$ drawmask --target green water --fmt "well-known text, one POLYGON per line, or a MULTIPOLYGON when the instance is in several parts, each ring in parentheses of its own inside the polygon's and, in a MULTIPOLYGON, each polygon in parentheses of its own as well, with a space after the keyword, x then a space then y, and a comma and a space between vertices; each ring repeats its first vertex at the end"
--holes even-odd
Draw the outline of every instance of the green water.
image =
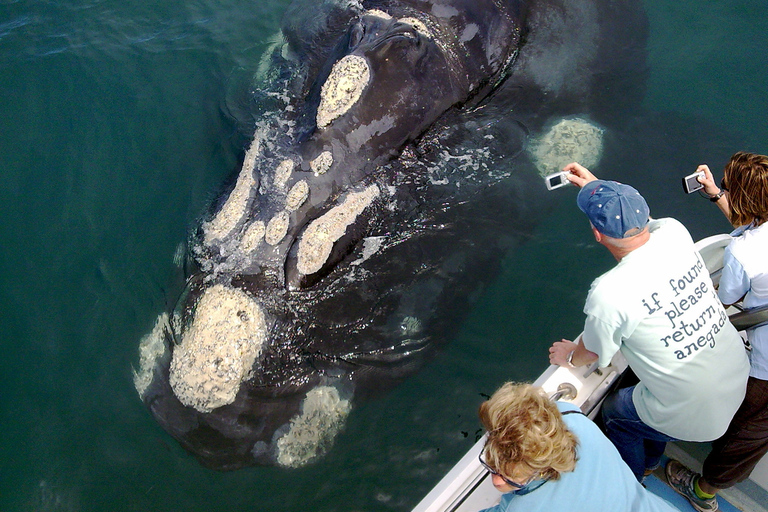
MULTIPOLYGON (((595 243, 573 203, 573 191, 562 191, 563 204, 536 229, 533 239, 506 257, 503 270, 449 346, 422 371, 384 397, 356 408, 329 456, 304 469, 253 468, 222 474, 203 469, 162 431, 138 399, 132 383, 131 365, 137 362, 137 342, 178 294, 174 254, 234 169, 251 127, 247 94, 261 55, 275 32, 288 1, 199 0, 192 2, 119 2, 115 0, 0 1, 0 203, 3 207, 0 225, 0 345, 2 349, 0 392, 0 511, 371 511, 409 510, 474 441, 478 425, 474 413, 483 396, 508 379, 532 379, 546 367, 549 343, 580 331, 582 303, 590 280, 612 263, 595 243)), ((706 161, 718 170, 736 149, 768 152, 768 95, 768 7, 763 0, 692 2, 648 0, 650 77, 645 109, 660 116, 659 144, 689 166, 651 166, 642 153, 625 155, 638 166, 632 182, 645 193, 656 216, 675 215, 687 224, 696 238, 729 229, 709 202, 680 193, 679 177, 706 161)))

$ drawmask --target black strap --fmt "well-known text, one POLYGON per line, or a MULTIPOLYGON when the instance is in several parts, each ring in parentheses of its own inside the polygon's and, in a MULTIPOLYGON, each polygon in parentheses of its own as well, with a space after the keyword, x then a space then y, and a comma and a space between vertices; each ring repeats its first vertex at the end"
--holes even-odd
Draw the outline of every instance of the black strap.
POLYGON ((562 414, 560 415, 574 414, 574 413, 583 415, 587 416, 580 410, 568 410, 560 413, 562 414))

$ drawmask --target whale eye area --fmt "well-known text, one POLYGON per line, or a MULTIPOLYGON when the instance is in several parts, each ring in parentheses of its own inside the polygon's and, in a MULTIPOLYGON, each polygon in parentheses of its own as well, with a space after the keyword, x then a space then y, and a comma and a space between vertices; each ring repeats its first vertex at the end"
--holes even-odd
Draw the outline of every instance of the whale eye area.
POLYGON ((350 26, 348 47, 351 52, 359 49, 363 51, 378 50, 384 44, 388 45, 397 40, 416 44, 420 42, 422 32, 428 36, 424 24, 413 18, 404 18, 400 20, 396 20, 390 17, 385 18, 378 15, 365 15, 350 26))
POLYGON ((351 26, 349 40, 349 48, 354 49, 360 44, 364 37, 366 32, 365 24, 358 22, 351 26))

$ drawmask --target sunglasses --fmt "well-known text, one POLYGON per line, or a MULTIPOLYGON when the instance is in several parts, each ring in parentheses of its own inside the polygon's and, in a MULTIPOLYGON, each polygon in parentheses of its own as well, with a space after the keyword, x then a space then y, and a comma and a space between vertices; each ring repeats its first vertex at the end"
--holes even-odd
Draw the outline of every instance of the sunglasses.
POLYGON ((497 475, 507 484, 512 487, 516 489, 522 489, 532 481, 536 475, 535 475, 530 478, 525 482, 521 484, 513 481, 507 478, 492 468, 484 461, 483 456, 483 451, 478 456, 479 461, 487 471, 493 475, 497 475))

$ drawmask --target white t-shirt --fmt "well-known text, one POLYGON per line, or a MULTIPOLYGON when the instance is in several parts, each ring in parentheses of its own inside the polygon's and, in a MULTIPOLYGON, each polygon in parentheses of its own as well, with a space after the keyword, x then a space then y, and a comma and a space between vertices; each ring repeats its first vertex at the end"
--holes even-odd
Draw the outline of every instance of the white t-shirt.
MULTIPOLYGON (((768 222, 758 227, 741 228, 732 233, 735 238, 725 250, 723 271, 721 276, 718 294, 724 304, 732 304, 744 297, 743 306, 747 309, 768 305, 768 222)), ((746 330, 753 350, 750 355, 751 365, 750 376, 763 380, 768 380, 768 324, 746 330)))
POLYGON ((582 340, 587 349, 598 354, 601 367, 607 365, 619 349, 641 382, 634 388, 633 401, 639 416, 647 425, 674 438, 691 441, 709 441, 722 436, 744 397, 749 370, 749 363, 741 338, 728 320, 705 266, 684 226, 676 220, 670 218, 650 221, 650 240, 623 258, 616 266, 593 281, 584 309, 587 318, 582 340))

